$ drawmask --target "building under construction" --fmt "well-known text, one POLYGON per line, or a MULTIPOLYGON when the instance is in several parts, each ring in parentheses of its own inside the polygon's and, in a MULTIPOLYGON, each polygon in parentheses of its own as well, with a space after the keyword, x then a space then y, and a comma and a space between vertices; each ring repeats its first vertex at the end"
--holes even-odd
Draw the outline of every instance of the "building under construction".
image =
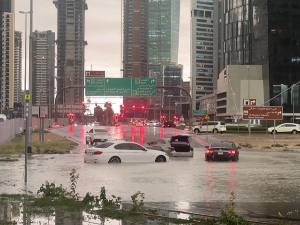
POLYGON ((88 8, 86 0, 57 0, 53 2, 57 9, 57 85, 57 103, 62 104, 64 103, 69 104, 81 104, 84 99, 84 88, 73 88, 62 91, 64 87, 73 85, 84 85, 84 73, 85 51, 85 46, 88 44, 85 40, 85 12, 88 8))

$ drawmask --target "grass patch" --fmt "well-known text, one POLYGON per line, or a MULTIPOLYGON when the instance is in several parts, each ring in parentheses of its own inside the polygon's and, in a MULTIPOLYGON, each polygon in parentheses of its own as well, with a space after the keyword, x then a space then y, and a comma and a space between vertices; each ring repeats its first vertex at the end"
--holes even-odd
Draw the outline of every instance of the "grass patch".
POLYGON ((239 143, 239 146, 249 148, 254 148, 255 146, 251 144, 245 143, 239 143))
MULTIPOLYGON (((32 134, 32 152, 33 154, 40 153, 67 153, 71 150, 75 149, 77 146, 77 144, 67 139, 55 134, 49 132, 45 133, 44 140, 44 142, 39 142, 39 133, 37 132, 32 134)), ((0 155, 23 154, 24 154, 25 148, 25 135, 19 134, 17 134, 12 140, 5 143, 0 146, 0 155)))
MULTIPOLYGON (((229 133, 239 133, 237 132, 244 133, 248 133, 248 127, 244 126, 226 126, 226 132, 229 133)), ((268 128, 266 127, 251 127, 251 132, 254 133, 266 133, 268 128)))
POLYGON ((288 145, 283 144, 285 145, 277 143, 275 144, 273 144, 272 147, 286 147, 288 145))

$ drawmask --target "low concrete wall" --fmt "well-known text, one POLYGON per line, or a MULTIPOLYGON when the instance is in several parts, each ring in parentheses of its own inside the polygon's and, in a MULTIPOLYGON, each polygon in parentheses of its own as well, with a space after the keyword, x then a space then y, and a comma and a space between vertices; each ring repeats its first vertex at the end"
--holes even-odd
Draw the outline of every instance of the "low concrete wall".
MULTIPOLYGON (((5 121, 0 123, 0 145, 7 141, 11 140, 15 135, 24 131, 25 129, 25 120, 20 118, 16 119, 14 119, 5 121)), ((46 118, 45 120, 44 118, 44 128, 47 129, 53 125, 54 119, 50 119, 46 118)), ((35 129, 39 129, 40 125, 39 119, 37 118, 33 118, 32 121, 32 128, 35 129)), ((61 126, 64 125, 68 125, 68 118, 64 119, 62 118, 58 118, 58 121, 61 126)))

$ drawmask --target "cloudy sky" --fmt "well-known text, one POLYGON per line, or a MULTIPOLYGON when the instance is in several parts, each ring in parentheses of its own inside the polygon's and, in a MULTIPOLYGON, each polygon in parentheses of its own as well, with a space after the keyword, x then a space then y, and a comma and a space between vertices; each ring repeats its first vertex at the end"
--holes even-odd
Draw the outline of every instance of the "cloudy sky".
MULTIPOLYGON (((93 70, 106 70, 106 77, 120 77, 121 59, 121 0, 87 0, 89 9, 86 12, 86 40, 88 41, 88 45, 86 48, 86 70, 89 70, 93 65, 93 70)), ((179 63, 184 65, 184 80, 188 80, 190 68, 190 0, 181 0, 180 32, 179 55, 179 63)), ((57 11, 52 0, 33 0, 34 4, 33 13, 33 30, 43 31, 46 30, 51 30, 57 33, 57 11)), ((24 14, 20 14, 19 11, 29 11, 30 0, 15 0, 16 22, 16 30, 24 32, 25 28, 25 18, 24 14)))

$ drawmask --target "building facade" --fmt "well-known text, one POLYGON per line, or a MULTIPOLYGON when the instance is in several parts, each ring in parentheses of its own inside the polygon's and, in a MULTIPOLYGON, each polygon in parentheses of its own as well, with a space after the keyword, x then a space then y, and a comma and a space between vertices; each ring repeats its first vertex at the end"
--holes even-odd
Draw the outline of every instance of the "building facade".
MULTIPOLYGON (((8 99, 6 100, 7 93, 5 89, 6 89, 6 85, 4 85, 2 80, 5 79, 6 73, 6 68, 3 67, 3 53, 4 55, 3 49, 3 45, 7 46, 7 42, 3 43, 4 34, 4 30, 0 28, 0 41, 1 45, 0 50, 0 72, 1 70, 0 77, 0 92, 1 96, 0 101, 0 113, 2 113, 5 108, 10 107, 9 105, 10 103, 5 101, 9 101, 8 99), (1 88, 4 86, 4 90, 1 88)), ((9 27, 10 22, 12 21, 7 22, 9 23, 8 25, 5 17, 3 17, 3 13, 13 13, 14 11, 14 0, 0 0, 0 24, 3 29, 4 25, 5 27, 9 27)), ((5 58, 8 57, 6 54, 5 58)), ((10 20, 12 19, 7 18, 10 20)), ((11 17, 13 16, 8 16, 11 17)))
POLYGON ((5 50, 2 54, 2 63, 1 68, 2 66, 1 85, 1 110, 2 112, 11 108, 13 108, 14 100, 14 46, 15 33, 14 28, 15 28, 14 13, 3 12, 2 15, 2 49, 5 50))
MULTIPOLYGON (((182 78, 183 72, 183 67, 184 66, 173 63, 164 63, 162 66, 163 75, 162 73, 163 80, 162 78, 163 82, 162 85, 165 86, 182 87, 183 82, 182 78)), ((163 98, 162 105, 164 107, 171 108, 171 110, 174 110, 175 104, 176 103, 181 101, 182 91, 179 89, 165 89, 163 92, 162 100, 163 98)))
MULTIPOLYGON (((54 3, 57 9, 57 76, 59 80, 56 85, 59 93, 64 87, 72 85, 84 85, 84 79, 85 47, 88 44, 85 40, 85 12, 88 8, 86 0, 76 0, 72 1, 60 0, 55 0, 54 3)), ((84 88, 72 88, 65 91, 58 95, 58 103, 62 104, 63 102, 67 104, 81 104, 84 99, 84 88)))
POLYGON ((23 103, 24 99, 24 97, 22 94, 22 32, 16 31, 15 32, 15 37, 14 56, 14 102, 17 103, 23 103))
POLYGON ((254 65, 263 65, 263 70, 264 79, 269 81, 269 93, 271 100, 269 105, 278 106, 283 106, 284 115, 291 116, 293 111, 300 115, 300 103, 298 98, 300 91, 299 84, 292 86, 300 81, 298 77, 300 69, 300 59, 299 55, 300 49, 300 30, 297 24, 300 22, 299 1, 293 0, 281 0, 275 1, 265 0, 257 1, 251 0, 247 1, 239 0, 236 1, 222 0, 222 5, 224 10, 222 13, 222 27, 224 31, 222 37, 223 48, 221 50, 223 53, 220 61, 221 69, 229 65, 243 65, 247 64, 254 65))
POLYGON ((191 21, 191 75, 192 89, 193 105, 193 109, 196 109, 197 102, 199 98, 205 95, 213 93, 216 86, 215 82, 216 80, 213 74, 213 68, 214 54, 213 47, 214 39, 213 41, 214 23, 214 0, 192 0, 191 21))
MULTIPOLYGON (((147 47, 148 39, 148 1, 140 0, 124 0, 123 3, 123 69, 123 78, 140 77, 148 77, 148 51, 147 47)), ((123 101, 126 108, 130 108, 134 105, 147 105, 147 98, 138 98, 124 97, 123 101)))
POLYGON ((33 91, 32 89, 33 94, 32 99, 33 105, 44 105, 51 106, 54 102, 54 83, 55 77, 54 79, 55 63, 55 33, 51 31, 35 31, 33 34, 33 42, 32 46, 33 58, 33 91))

